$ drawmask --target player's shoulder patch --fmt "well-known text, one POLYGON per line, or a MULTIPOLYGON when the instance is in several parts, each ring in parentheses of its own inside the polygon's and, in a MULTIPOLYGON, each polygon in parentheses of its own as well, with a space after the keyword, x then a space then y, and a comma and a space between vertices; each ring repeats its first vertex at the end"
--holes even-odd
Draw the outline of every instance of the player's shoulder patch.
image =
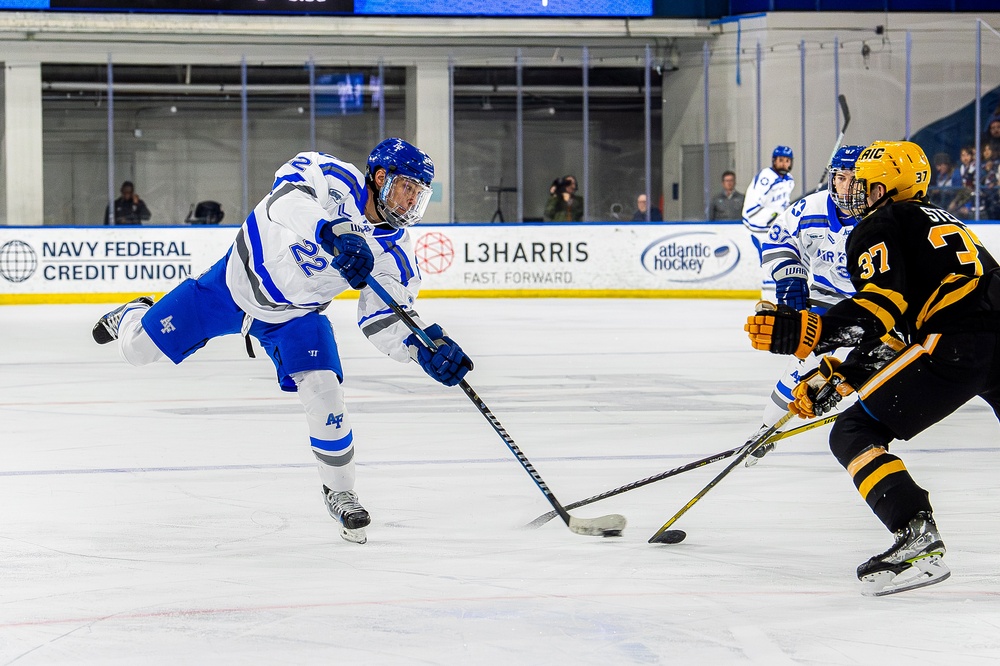
POLYGON ((806 199, 804 198, 795 202, 792 206, 791 211, 791 215, 795 217, 801 217, 806 207, 807 203, 806 199))

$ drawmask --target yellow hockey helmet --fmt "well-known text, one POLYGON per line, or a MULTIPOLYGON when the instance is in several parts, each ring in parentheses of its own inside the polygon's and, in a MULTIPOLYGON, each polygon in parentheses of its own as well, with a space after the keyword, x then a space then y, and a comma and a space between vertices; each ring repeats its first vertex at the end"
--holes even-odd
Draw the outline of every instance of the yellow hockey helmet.
POLYGON ((923 198, 926 194, 931 174, 930 164, 923 150, 916 144, 911 142, 875 141, 862 151, 855 164, 854 181, 852 185, 849 204, 850 212, 861 219, 888 201, 899 202, 923 198), (882 184, 887 192, 872 204, 868 205, 868 195, 875 184, 882 184))

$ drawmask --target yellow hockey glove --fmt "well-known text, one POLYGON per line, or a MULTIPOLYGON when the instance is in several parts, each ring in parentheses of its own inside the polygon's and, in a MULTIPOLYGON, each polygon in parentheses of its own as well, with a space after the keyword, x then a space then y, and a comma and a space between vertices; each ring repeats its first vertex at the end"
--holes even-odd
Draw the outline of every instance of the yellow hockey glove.
POLYGON ((765 350, 775 354, 786 355, 792 354, 801 359, 805 359, 813 350, 819 341, 822 325, 820 316, 805 310, 795 311, 784 306, 777 306, 767 301, 760 301, 757 305, 755 314, 748 318, 745 328, 755 349, 765 350))
POLYGON ((834 410, 843 397, 851 394, 855 389, 846 382, 843 375, 836 371, 841 361, 833 356, 825 356, 821 359, 819 367, 804 376, 792 392, 793 400, 789 405, 789 410, 796 414, 801 418, 807 419, 821 416, 834 410))

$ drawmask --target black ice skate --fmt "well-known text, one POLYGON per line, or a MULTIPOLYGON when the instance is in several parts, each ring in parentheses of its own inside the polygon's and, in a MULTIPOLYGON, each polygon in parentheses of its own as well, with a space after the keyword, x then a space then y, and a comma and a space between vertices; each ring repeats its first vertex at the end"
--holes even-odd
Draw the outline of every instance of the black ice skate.
POLYGON ((123 316, 126 312, 138 308, 147 309, 153 305, 153 301, 152 297, 146 296, 142 296, 131 301, 115 309, 101 317, 93 327, 92 334, 95 341, 99 344, 106 344, 117 339, 120 324, 123 316))
POLYGON ((324 485, 323 490, 325 504, 331 516, 341 524, 341 535, 343 539, 355 543, 364 544, 367 540, 364 528, 370 524, 370 515, 359 502, 356 493, 352 491, 333 491, 324 485))
POLYGON ((950 571, 942 560, 946 549, 932 517, 928 512, 919 512, 906 526, 895 533, 895 542, 887 551, 870 559, 858 567, 857 574, 863 585, 862 594, 866 596, 882 596, 927 586, 943 581, 950 576, 950 571))

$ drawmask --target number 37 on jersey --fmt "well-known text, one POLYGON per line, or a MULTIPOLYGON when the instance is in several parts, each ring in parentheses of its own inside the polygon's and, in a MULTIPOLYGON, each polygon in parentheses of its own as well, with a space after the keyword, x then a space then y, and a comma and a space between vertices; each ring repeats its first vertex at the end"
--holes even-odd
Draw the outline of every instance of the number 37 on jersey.
MULTIPOLYGON (((983 276, 984 269, 979 257, 979 248, 982 244, 973 232, 962 224, 960 220, 944 210, 926 207, 919 207, 932 223, 928 230, 927 239, 933 249, 938 250, 948 247, 950 238, 958 242, 952 244, 958 263, 964 266, 972 266, 972 276, 983 276)), ((889 256, 889 250, 883 241, 868 248, 858 256, 858 262, 861 279, 870 280, 877 274, 889 272, 894 258, 889 256)))

